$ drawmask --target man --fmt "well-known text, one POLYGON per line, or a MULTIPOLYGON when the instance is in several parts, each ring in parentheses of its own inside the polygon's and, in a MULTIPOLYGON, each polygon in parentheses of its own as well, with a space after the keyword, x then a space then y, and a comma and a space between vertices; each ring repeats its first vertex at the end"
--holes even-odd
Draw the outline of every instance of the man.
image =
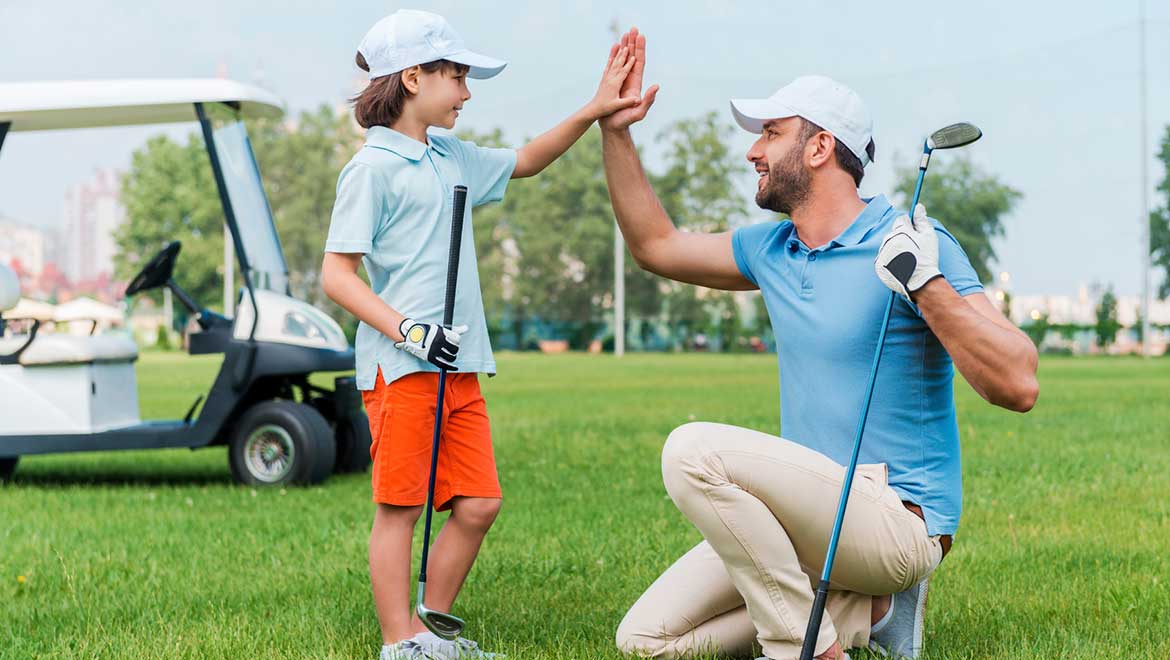
MULTIPOLYGON (((763 223, 720 234, 682 233, 667 218, 644 174, 628 128, 645 116, 658 91, 653 86, 636 106, 602 120, 604 161, 614 211, 632 254, 642 268, 678 281, 727 290, 761 289, 778 340, 783 438, 725 425, 693 422, 674 430, 664 447, 662 467, 667 492, 706 539, 671 566, 637 601, 618 628, 617 642, 622 651, 663 658, 687 657, 701 651, 743 655, 757 640, 769 660, 798 657, 823 561, 890 288, 897 294, 832 578, 832 590, 818 638, 817 658, 845 658, 843 649, 869 646, 895 656, 919 656, 928 577, 949 549, 961 508, 959 441, 952 391, 953 364, 979 394, 993 404, 1025 413, 1037 398, 1036 352, 1031 342, 990 304, 965 254, 952 236, 919 206, 912 224, 882 196, 862 200, 857 193, 867 163, 873 158, 872 122, 861 98, 841 84, 820 76, 798 78, 768 99, 731 102, 737 124, 760 135, 746 156, 760 175, 756 202, 762 209, 789 214, 791 220, 763 223), (917 268, 900 282, 884 265, 906 250, 915 257, 917 268)), ((620 96, 641 95, 646 40, 633 29, 622 40, 639 58, 620 96)))

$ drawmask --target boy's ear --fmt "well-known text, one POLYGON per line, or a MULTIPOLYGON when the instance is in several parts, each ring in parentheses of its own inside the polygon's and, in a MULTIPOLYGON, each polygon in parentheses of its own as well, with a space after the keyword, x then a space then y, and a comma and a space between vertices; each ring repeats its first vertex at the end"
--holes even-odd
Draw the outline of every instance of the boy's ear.
POLYGON ((421 67, 416 65, 402 71, 401 76, 402 84, 409 93, 413 94, 418 94, 421 75, 421 67))

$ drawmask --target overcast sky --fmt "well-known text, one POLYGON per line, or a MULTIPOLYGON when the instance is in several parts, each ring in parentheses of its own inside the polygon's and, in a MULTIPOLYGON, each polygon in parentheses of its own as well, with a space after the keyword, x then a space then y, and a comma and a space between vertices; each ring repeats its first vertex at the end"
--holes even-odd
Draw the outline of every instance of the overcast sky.
MULTIPOLYGON (((339 102, 354 90, 353 54, 362 35, 375 20, 403 5, 444 13, 472 48, 510 61, 508 69, 496 79, 475 82, 460 128, 501 128, 515 144, 555 123, 589 99, 608 50, 611 22, 643 29, 649 40, 647 80, 663 85, 650 119, 635 129, 635 139, 647 145, 669 121, 715 110, 731 121, 726 102, 731 97, 766 96, 797 75, 821 72, 858 90, 875 116, 878 160, 868 168, 863 193, 887 192, 895 165, 912 164, 926 132, 961 119, 981 125, 986 135, 969 153, 981 166, 1024 193, 1024 200, 1007 220, 999 267, 1010 272, 1017 293, 1074 293, 1081 284, 1111 283, 1123 294, 1138 293, 1140 273, 1139 0, 1104 3, 1079 0, 1056 4, 1050 1, 933 3, 676 1, 655 3, 609 2, 343 2, 205 0, 201 3, 0 0, 0 81, 149 77, 208 77, 225 67, 229 77, 264 85, 285 99, 291 112, 339 102)), ((130 151, 159 130, 182 136, 194 126, 10 135, 0 156, 0 214, 48 227, 59 225, 65 187, 90 177, 97 167, 127 167, 130 151)), ((1165 174, 1152 157, 1170 119, 1170 8, 1150 2, 1148 12, 1150 190, 1165 174)), ((736 154, 746 153, 751 137, 738 131, 733 144, 736 154)), ((743 190, 754 188, 754 176, 744 168, 743 190)), ((1151 204, 1165 204, 1163 197, 1151 194, 1151 204)))

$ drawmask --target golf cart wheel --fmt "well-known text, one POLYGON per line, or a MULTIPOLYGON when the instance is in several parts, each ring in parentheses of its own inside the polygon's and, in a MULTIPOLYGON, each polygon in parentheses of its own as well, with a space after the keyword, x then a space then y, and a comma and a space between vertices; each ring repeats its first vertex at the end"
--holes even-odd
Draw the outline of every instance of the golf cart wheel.
POLYGON ((15 470, 20 458, 19 456, 15 457, 0 457, 0 482, 9 480, 15 470))
POLYGON ((364 473, 371 463, 370 448, 372 441, 367 414, 363 412, 359 412, 341 420, 333 426, 337 449, 334 473, 364 473))
POLYGON ((246 412, 236 424, 229 445, 229 460, 233 477, 242 484, 257 485, 315 484, 323 481, 332 473, 335 457, 334 438, 328 423, 318 411, 309 405, 286 400, 273 400, 259 403, 246 412))

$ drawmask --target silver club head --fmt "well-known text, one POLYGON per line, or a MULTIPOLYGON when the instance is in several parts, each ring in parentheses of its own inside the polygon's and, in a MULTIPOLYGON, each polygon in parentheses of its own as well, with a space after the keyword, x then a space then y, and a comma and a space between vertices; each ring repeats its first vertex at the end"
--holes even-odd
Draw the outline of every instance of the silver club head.
POLYGON ((423 598, 421 594, 425 586, 420 583, 420 595, 416 604, 416 613, 422 623, 432 632, 439 637, 448 640, 454 640, 460 635, 465 627, 465 621, 451 614, 429 609, 423 603, 423 598))
POLYGON ((936 131, 929 136, 927 142, 929 149, 950 149, 964 146, 974 142, 982 137, 982 131, 974 125, 966 122, 961 122, 947 126, 936 131))

